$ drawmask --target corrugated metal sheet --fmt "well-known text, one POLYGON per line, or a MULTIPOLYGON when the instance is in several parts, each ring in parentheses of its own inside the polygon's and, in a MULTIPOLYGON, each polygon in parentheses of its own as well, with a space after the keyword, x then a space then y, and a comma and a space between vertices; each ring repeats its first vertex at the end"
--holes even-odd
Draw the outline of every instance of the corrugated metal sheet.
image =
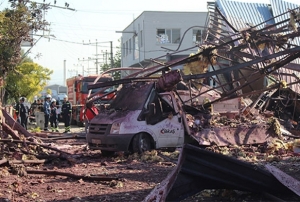
MULTIPOLYGON (((249 28, 249 24, 255 26, 260 25, 256 27, 259 29, 264 28, 268 24, 272 24, 280 22, 290 18, 290 14, 286 12, 290 9, 296 9, 299 5, 282 0, 270 0, 270 4, 260 3, 252 3, 242 2, 227 0, 216 0, 216 5, 231 24, 238 30, 249 28), (265 21, 269 21, 266 23, 261 23, 265 21)), ((298 76, 300 71, 300 66, 298 71, 282 68, 278 71, 279 79, 287 81, 287 83, 295 82, 298 78, 291 76, 287 76, 287 74, 294 74, 298 76)), ((300 46, 300 38, 296 36, 290 43, 296 46, 300 46)), ((300 84, 295 84, 290 87, 294 92, 300 93, 300 84)), ((300 65, 300 60, 299 58, 295 60, 292 62, 300 65)), ((280 26, 288 26, 288 21, 283 25, 281 24, 280 26)))
MULTIPOLYGON (((294 9, 298 7, 299 7, 300 4, 297 4, 299 5, 293 3, 281 0, 270 0, 273 13, 274 17, 276 17, 275 19, 275 23, 291 18, 289 13, 282 15, 281 14, 286 12, 290 9, 294 9)), ((289 42, 297 46, 300 46, 300 38, 298 37, 297 37, 293 39, 294 40, 289 42)), ((299 87, 295 88, 296 86, 300 86, 298 84, 297 85, 293 85, 293 90, 299 93, 299 87)), ((286 77, 287 82, 289 83, 293 81, 293 79, 288 77, 286 77)), ((293 61, 293 63, 300 64, 300 59, 297 59, 293 61)), ((295 74, 299 74, 299 72, 295 71, 294 72, 295 74)), ((284 24, 287 26, 288 24, 288 22, 284 24)))
MULTIPOLYGON (((270 11, 268 4, 260 3, 248 3, 235 1, 225 0, 218 0, 216 1, 217 5, 221 11, 226 17, 229 22, 238 30, 243 30, 241 29, 249 28, 249 25, 254 26, 252 25, 257 25, 261 23, 270 19, 272 19, 272 20, 268 21, 268 24, 274 24, 275 22, 272 18, 273 17, 270 11)), ((262 24, 258 26, 259 29, 263 28, 267 24, 262 24)))
MULTIPOLYGON (((279 73, 278 78, 281 80, 283 80, 287 82, 288 83, 293 83, 299 80, 300 76, 300 71, 294 71, 286 68, 282 68, 277 71, 278 75, 279 73), (292 76, 293 74, 295 76, 292 76), (289 76, 290 74, 291 76, 289 76)), ((298 83, 296 84, 292 84, 294 85, 288 86, 295 92, 300 93, 300 84, 298 83)))
MULTIPOLYGON (((271 5, 273 14, 275 18, 275 21, 276 23, 290 18, 290 14, 288 13, 281 15, 281 14, 286 12, 290 9, 294 9, 298 7, 299 7, 299 5, 285 1, 281 0, 270 0, 271 5)), ((287 21, 286 26, 288 23, 287 21)))

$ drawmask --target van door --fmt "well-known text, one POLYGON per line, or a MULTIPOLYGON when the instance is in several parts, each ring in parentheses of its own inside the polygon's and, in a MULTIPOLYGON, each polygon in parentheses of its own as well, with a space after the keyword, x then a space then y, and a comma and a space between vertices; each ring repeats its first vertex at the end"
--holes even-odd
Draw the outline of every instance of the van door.
POLYGON ((173 96, 169 93, 161 93, 158 97, 159 102, 158 103, 160 106, 158 110, 161 110, 161 121, 154 125, 154 130, 156 133, 158 137, 157 148, 166 147, 174 147, 181 146, 183 142, 184 130, 183 124, 181 118, 181 117, 176 106, 174 102, 173 96))

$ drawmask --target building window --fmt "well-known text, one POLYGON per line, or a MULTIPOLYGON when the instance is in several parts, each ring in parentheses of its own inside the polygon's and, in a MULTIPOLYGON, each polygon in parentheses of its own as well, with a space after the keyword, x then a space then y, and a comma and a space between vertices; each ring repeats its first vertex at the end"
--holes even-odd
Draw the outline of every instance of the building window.
POLYGON ((134 59, 138 59, 139 57, 139 49, 138 36, 134 36, 133 38, 134 44, 133 43, 134 47, 134 59))
POLYGON ((159 44, 164 44, 169 43, 178 44, 180 41, 181 40, 180 35, 180 29, 157 29, 156 38, 156 42, 159 44))
POLYGON ((201 43, 202 39, 202 30, 196 29, 194 30, 193 31, 193 39, 192 37, 193 43, 197 44, 201 43))
POLYGON ((128 54, 128 41, 126 41, 126 47, 125 45, 126 53, 126 57, 128 54))
POLYGON ((143 47, 143 33, 141 29, 140 34, 140 47, 143 47))
POLYGON ((123 43, 122 48, 122 54, 124 58, 125 56, 125 49, 126 51, 125 43, 123 43))
POLYGON ((132 42, 131 38, 130 40, 129 38, 129 54, 131 54, 132 48, 131 49, 132 42))

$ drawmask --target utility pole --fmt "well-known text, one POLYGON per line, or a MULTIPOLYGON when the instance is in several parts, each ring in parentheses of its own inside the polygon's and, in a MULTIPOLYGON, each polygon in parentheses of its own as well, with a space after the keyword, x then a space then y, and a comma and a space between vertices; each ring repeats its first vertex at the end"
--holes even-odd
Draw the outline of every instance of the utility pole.
POLYGON ((98 43, 96 38, 96 74, 98 74, 98 43))
POLYGON ((113 43, 114 42, 110 41, 110 47, 111 51, 110 49, 111 59, 111 68, 115 67, 114 66, 113 53, 113 43))
MULTIPOLYGON (((78 64, 74 64, 74 65, 77 70, 77 74, 79 72, 78 68, 81 67, 82 67, 82 76, 84 76, 84 65, 77 63, 78 64)), ((78 58, 78 60, 79 60, 79 59, 78 58)))
POLYGON ((84 70, 84 65, 82 65, 83 76, 85 71, 86 73, 87 71, 88 76, 90 74, 91 70, 89 66, 89 61, 94 60, 93 58, 88 57, 88 59, 83 58, 81 61, 78 57, 78 63, 81 62, 88 62, 87 70, 84 70))
POLYGON ((98 63, 99 65, 98 58, 99 60, 98 55, 98 44, 100 43, 104 43, 102 42, 98 42, 96 38, 96 42, 94 43, 89 43, 91 42, 87 43, 83 43, 83 45, 91 45, 95 44, 96 46, 96 55, 95 56, 97 57, 93 58, 90 59, 93 60, 94 58, 95 61, 96 70, 96 74, 100 73, 99 72, 98 63))
MULTIPOLYGON (((45 22, 46 8, 46 7, 57 8, 61 9, 65 9, 73 11, 77 11, 73 8, 69 8, 69 3, 65 2, 65 5, 63 6, 51 5, 51 3, 46 3, 45 4, 45 0, 44 1, 43 3, 41 3, 32 1, 30 2, 35 2, 33 3, 43 5, 43 19, 45 22)), ((50 37, 50 29, 48 30, 43 30, 43 36, 45 36, 45 31, 49 31, 49 34, 47 35, 50 41, 49 35, 50 37)), ((54 4, 56 4, 56 0, 54 2, 54 4)))
MULTIPOLYGON (((99 74, 100 73, 98 64, 101 63, 97 60, 101 59, 97 56, 99 56, 98 53, 98 45, 101 43, 101 44, 103 43, 107 43, 109 42, 98 42, 96 38, 96 42, 94 43, 88 42, 90 43, 84 43, 83 41, 83 45, 95 45, 96 47, 96 54, 95 56, 97 57, 93 58, 89 58, 92 60, 95 60, 96 72, 96 74, 99 74)), ((112 55, 112 41, 109 41, 111 45, 111 57, 112 55)), ((111 61, 111 67, 113 67, 113 61, 111 61)), ((110 59, 113 60, 113 59, 114 58, 110 59)), ((107 59, 107 54, 106 57, 107 59)), ((106 63, 107 65, 107 60, 106 63)), ((103 59, 104 61, 104 58, 103 59)))

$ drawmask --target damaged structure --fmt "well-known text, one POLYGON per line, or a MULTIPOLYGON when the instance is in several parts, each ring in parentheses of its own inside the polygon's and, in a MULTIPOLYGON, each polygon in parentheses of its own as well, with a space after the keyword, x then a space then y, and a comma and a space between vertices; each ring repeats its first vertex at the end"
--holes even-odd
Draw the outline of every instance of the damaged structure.
MULTIPOLYGON (((198 147, 240 145, 271 144, 275 142, 284 140, 283 134, 299 139, 298 131, 300 127, 299 79, 300 35, 300 10, 299 6, 280 0, 271 0, 270 4, 254 3, 245 3, 222 0, 218 0, 213 3, 208 3, 209 17, 205 38, 199 46, 198 52, 187 57, 164 63, 157 61, 157 66, 143 69, 120 80, 89 85, 89 89, 119 85, 114 98, 109 105, 101 105, 101 113, 92 120, 87 137, 87 141, 90 148, 100 150, 104 153, 119 151, 141 152, 152 149, 184 147, 176 169, 168 178, 167 182, 147 197, 144 201, 160 201, 177 199, 192 195, 204 189, 221 188, 237 189, 275 194, 281 190, 284 194, 298 193, 287 188, 281 184, 267 171, 253 171, 253 176, 263 172, 262 176, 253 180, 248 176, 249 183, 242 184, 238 181, 223 179, 217 174, 223 170, 216 170, 206 173, 205 169, 215 167, 222 167, 225 161, 214 161, 215 165, 207 165, 212 158, 208 159, 192 156, 191 152, 184 151, 191 149, 200 155, 211 155, 204 152, 198 147), (208 180, 199 173, 196 168, 203 169, 210 179, 209 184, 204 186, 199 181, 208 180), (201 168, 181 159, 192 159, 196 162, 201 161, 201 168), (183 70, 175 70, 178 65, 184 65, 183 70), (268 188, 273 183, 277 184, 272 191, 268 188), (193 189, 183 189, 188 183, 193 189), (187 144, 198 145, 197 150, 187 144), (209 81, 213 81, 214 86, 208 86, 209 81), (179 173, 184 173, 182 178, 179 173)), ((238 173, 239 177, 244 176, 237 162, 232 162, 232 170, 238 173)), ((92 102, 101 99, 94 94, 89 96, 87 102, 92 102)), ((179 50, 169 50, 173 55, 179 50)), ((115 70, 109 70, 106 74, 115 70)))
MULTIPOLYGON (((298 25, 299 21, 299 8, 291 9, 272 18, 267 4, 259 4, 264 18, 269 18, 255 26, 250 24, 246 21, 239 22, 237 27, 231 12, 225 8, 230 7, 228 1, 217 1, 215 5, 209 4, 209 20, 206 37, 203 44, 199 45, 199 51, 188 57, 162 64, 159 61, 157 66, 143 69, 120 80, 109 82, 89 85, 89 89, 112 86, 122 84, 116 94, 115 98, 108 107, 102 107, 102 113, 92 120, 90 130, 87 136, 88 143, 91 148, 107 151, 137 151, 132 148, 137 146, 140 150, 182 146, 187 138, 195 140, 198 144, 207 146, 216 144, 220 146, 265 143, 268 138, 281 135, 281 123, 289 129, 295 129, 298 125, 300 112, 298 108, 297 89, 299 81, 297 68, 300 54, 298 25), (213 80, 215 85, 210 87, 204 83, 208 80, 213 80), (183 71, 176 70, 177 65, 184 65, 183 71), (270 117, 277 117, 278 119, 265 119, 270 117), (289 18, 282 18, 285 14, 289 18), (221 10, 227 11, 222 14, 221 10), (142 149, 143 145, 147 148, 142 149)), ((101 98, 90 95, 88 102, 92 102, 101 98)))

